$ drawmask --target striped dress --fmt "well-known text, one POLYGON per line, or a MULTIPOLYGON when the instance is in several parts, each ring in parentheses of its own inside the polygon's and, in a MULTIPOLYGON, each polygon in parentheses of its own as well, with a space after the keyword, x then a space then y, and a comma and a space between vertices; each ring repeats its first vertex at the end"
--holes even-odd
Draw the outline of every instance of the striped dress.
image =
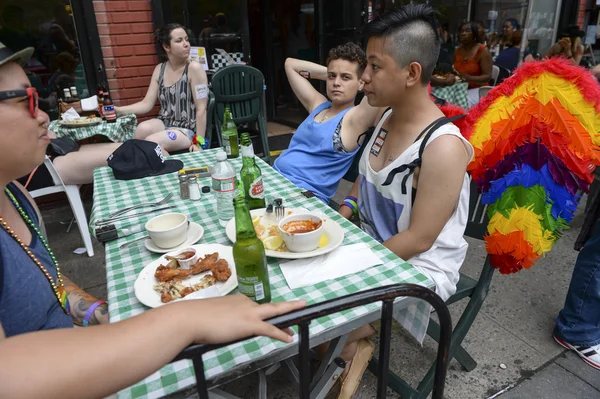
POLYGON ((166 128, 173 127, 184 128, 196 132, 196 110, 192 92, 188 78, 188 74, 189 62, 186 66, 179 80, 171 86, 164 86, 164 73, 167 62, 164 62, 161 67, 158 83, 159 83, 159 91, 158 95, 161 108, 158 115, 158 119, 162 121, 166 128))

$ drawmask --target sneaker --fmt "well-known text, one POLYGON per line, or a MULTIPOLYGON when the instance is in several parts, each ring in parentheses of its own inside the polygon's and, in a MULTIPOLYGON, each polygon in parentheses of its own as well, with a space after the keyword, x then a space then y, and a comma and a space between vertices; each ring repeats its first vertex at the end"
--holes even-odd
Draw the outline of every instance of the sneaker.
POLYGON ((554 335, 553 336, 557 343, 567 349, 575 351, 586 363, 595 368, 600 370, 600 344, 591 347, 585 346, 572 345, 554 335))

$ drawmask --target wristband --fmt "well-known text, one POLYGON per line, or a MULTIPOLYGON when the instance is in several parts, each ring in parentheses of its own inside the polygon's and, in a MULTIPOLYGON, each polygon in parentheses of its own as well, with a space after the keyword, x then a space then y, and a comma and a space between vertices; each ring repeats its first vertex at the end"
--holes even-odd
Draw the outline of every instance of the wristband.
POLYGON ((101 305, 107 303, 101 300, 98 300, 98 301, 91 305, 88 309, 84 317, 82 325, 85 327, 87 327, 89 323, 89 319, 92 315, 95 310, 101 305))
POLYGON ((353 200, 346 198, 343 203, 342 205, 344 205, 348 207, 352 210, 354 216, 355 215, 358 213, 358 207, 357 203, 353 200))
POLYGON ((349 195, 345 197, 345 201, 347 199, 353 200, 356 204, 358 201, 357 197, 356 197, 349 195))

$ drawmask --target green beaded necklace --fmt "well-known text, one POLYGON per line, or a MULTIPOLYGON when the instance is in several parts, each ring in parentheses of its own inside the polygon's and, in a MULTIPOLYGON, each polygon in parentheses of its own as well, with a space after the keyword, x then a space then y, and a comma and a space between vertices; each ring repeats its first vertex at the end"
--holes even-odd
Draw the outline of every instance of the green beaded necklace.
POLYGON ((27 224, 36 234, 48 252, 55 266, 57 274, 56 283, 50 274, 28 247, 17 235, 15 231, 10 227, 4 219, 0 215, 0 224, 5 230, 22 248, 44 274, 48 280, 61 307, 66 314, 69 314, 70 306, 61 273, 56 259, 47 242, 35 224, 24 211, 12 193, 5 187, 5 192, 12 202, 23 219, 27 224))

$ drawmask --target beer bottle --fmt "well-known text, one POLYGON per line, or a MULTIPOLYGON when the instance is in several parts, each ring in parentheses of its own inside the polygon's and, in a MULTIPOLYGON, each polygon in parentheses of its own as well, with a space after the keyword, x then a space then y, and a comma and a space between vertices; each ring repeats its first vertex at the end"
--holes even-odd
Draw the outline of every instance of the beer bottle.
POLYGON ((246 201, 243 195, 237 195, 234 199, 236 234, 236 241, 233 246, 233 256, 236 269, 238 284, 238 291, 258 303, 266 303, 271 301, 271 296, 268 272, 267 267, 267 260, 263 244, 256 234, 246 201))
POLYGON ((117 118, 114 106, 109 94, 108 90, 105 90, 103 97, 103 112, 107 123, 115 123, 117 118))
POLYGON ((263 181, 260 168, 256 163, 251 139, 249 133, 242 133, 241 138, 241 147, 242 161, 243 165, 240 172, 240 179, 243 185, 244 194, 250 210, 266 207, 263 181))
POLYGON ((104 91, 101 85, 97 85, 97 89, 98 109, 98 113, 101 118, 104 119, 103 106, 103 95, 104 91))
POLYGON ((225 107, 224 112, 224 118, 222 128, 222 139, 224 148, 228 159, 235 158, 239 157, 239 153, 238 134, 237 127, 234 121, 229 107, 225 107))

